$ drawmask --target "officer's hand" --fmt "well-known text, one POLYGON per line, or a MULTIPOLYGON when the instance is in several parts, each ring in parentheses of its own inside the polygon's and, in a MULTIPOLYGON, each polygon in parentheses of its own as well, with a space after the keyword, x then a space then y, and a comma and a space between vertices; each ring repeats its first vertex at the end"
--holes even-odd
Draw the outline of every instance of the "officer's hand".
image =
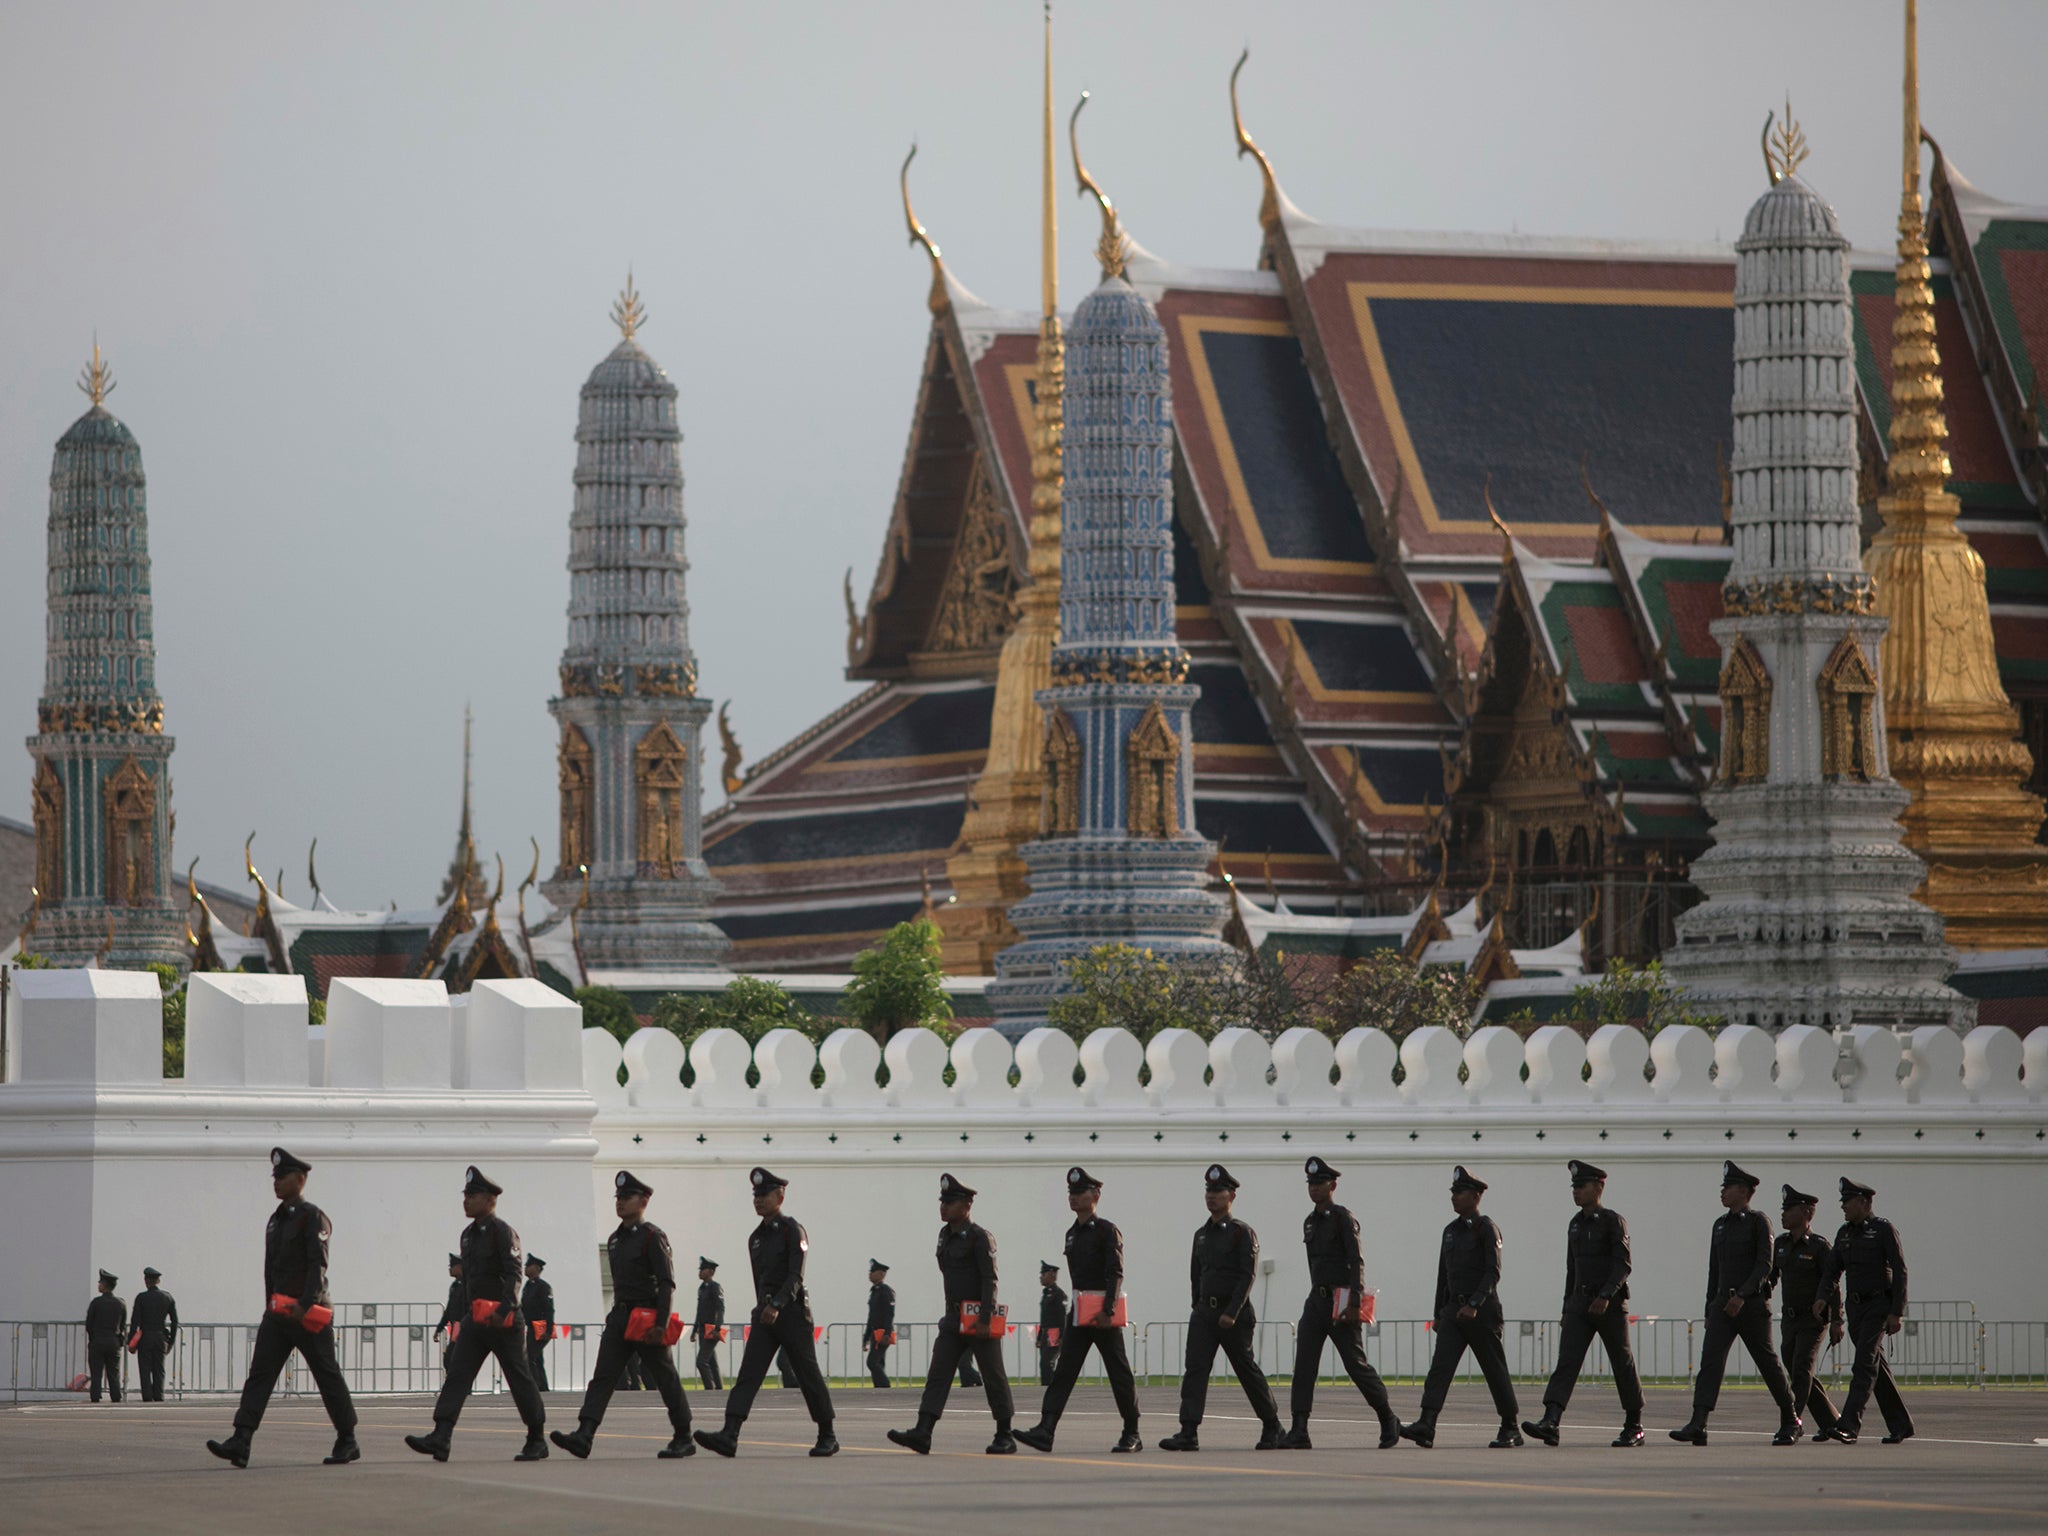
POLYGON ((1459 1308, 1456 1315, 1459 1320, 1470 1320, 1477 1317, 1477 1307, 1467 1305, 1459 1308))
MULTIPOLYGON (((1811 1308, 1811 1314, 1816 1320, 1825 1319, 1828 1311, 1826 1297, 1816 1299, 1811 1308)), ((1839 1335, 1839 1325, 1837 1325, 1837 1338, 1839 1335)))
POLYGON ((779 1319, 779 1309, 764 1305, 760 1312, 760 1319, 763 1324, 773 1325, 779 1319))
POLYGON ((1725 1314, 1732 1318, 1738 1316, 1744 1307, 1744 1298, 1738 1295, 1730 1295, 1724 1307, 1725 1314))
POLYGON ((1836 1321, 1830 1326, 1829 1337, 1831 1344, 1839 1344, 1843 1339, 1845 1330, 1842 1322, 1836 1321))
POLYGON ((1362 1324, 1362 1303, 1354 1303, 1346 1308, 1339 1320, 1346 1324, 1362 1324))
POLYGON ((1235 1327, 1236 1318, 1232 1315, 1219 1315, 1218 1322, 1220 1327, 1227 1330, 1235 1327))
POLYGON ((298 1322, 303 1320, 305 1309, 302 1301, 294 1300, 284 1315, 289 1321, 298 1322))
POLYGON ((1902 1329, 1902 1319, 1900 1315, 1895 1314, 1887 1316, 1885 1323, 1885 1331, 1887 1335, 1897 1335, 1902 1329))
POLYGON ((513 1309, 504 1302, 499 1302, 494 1308, 492 1318, 494 1324, 503 1325, 509 1324, 513 1309))
POLYGON ((445 1332, 445 1327, 441 1326, 437 1326, 432 1334, 432 1338, 437 1341, 443 1337, 445 1332))
POLYGON ((1595 1297, 1590 1302, 1587 1309, 1589 1314, 1595 1316, 1604 1315, 1610 1305, 1608 1299, 1603 1297, 1595 1297))

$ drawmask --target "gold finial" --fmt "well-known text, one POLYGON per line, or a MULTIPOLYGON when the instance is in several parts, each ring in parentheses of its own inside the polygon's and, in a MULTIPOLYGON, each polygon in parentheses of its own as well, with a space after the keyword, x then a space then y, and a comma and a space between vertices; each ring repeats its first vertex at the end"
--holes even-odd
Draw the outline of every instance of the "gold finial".
POLYGON ((315 866, 315 853, 317 849, 317 835, 309 845, 308 860, 308 878, 312 893, 311 904, 317 908, 321 895, 321 890, 315 866))
POLYGON ((95 332, 91 364, 81 371, 77 386, 80 390, 88 395, 94 408, 101 407, 106 397, 112 393, 117 386, 109 367, 102 355, 95 332))
POLYGON ((1053 115, 1052 24, 1050 0, 1046 0, 1044 11, 1044 43, 1042 121, 1041 252, 1042 316, 1056 316, 1058 296, 1057 271, 1057 216, 1056 212, 1053 115))
POLYGON ((1788 94, 1782 121, 1777 123, 1775 135, 1772 130, 1776 113, 1768 113, 1763 131, 1762 147, 1771 186, 1775 186, 1794 174, 1808 156, 1807 142, 1802 128, 1793 118, 1788 94))
POLYGON ((1511 555, 1512 547, 1512 532, 1497 511, 1491 498, 1490 489, 1491 475, 1487 474, 1483 486, 1483 500, 1491 522, 1503 539, 1503 561, 1507 560, 1511 555))
POLYGON ((541 855, 537 838, 530 838, 533 851, 532 867, 517 889, 517 896, 521 903, 522 920, 523 918, 523 895, 526 890, 534 887, 537 883, 541 855))
POLYGON ((253 830, 245 842, 245 866, 247 878, 258 884, 260 893, 267 897, 268 888, 253 862, 252 852, 254 835, 253 830))
POLYGON ((489 907, 493 910, 502 898, 505 879, 505 870, 502 854, 496 854, 497 875, 495 888, 489 900, 489 907))
POLYGON ((852 578, 853 571, 850 566, 844 575, 842 592, 847 628, 847 653, 850 660, 856 656, 861 648, 864 636, 864 626, 855 601, 852 578))
POLYGON ((1246 47, 1233 69, 1229 85, 1233 121, 1239 157, 1250 154, 1257 160, 1263 177, 1263 193, 1259 216, 1262 227, 1270 231, 1277 228, 1280 218, 1280 203, 1276 177, 1271 162, 1250 136, 1244 125, 1238 100, 1237 84, 1239 75, 1248 60, 1250 50, 1246 47))
POLYGON ((941 253, 925 226, 917 219, 912 206, 908 183, 908 171, 918 151, 918 146, 914 141, 900 170, 899 179, 904 214, 911 244, 921 246, 928 255, 932 268, 932 283, 927 303, 934 313, 943 311, 947 306, 946 287, 941 253))
POLYGON ((647 317, 643 303, 635 288, 631 266, 625 286, 611 308, 610 317, 619 328, 625 341, 634 340, 640 327, 645 324, 647 317))
POLYGON ((1600 530, 1603 537, 1611 533, 1611 520, 1609 512, 1604 502, 1590 482, 1588 467, 1589 454, 1582 454, 1581 471, 1582 484, 1591 504, 1597 511, 1600 530))
POLYGON ((1941 497, 1951 468, 1945 449, 1947 430, 1920 185, 1920 140, 1917 89, 1917 0, 1906 0, 1902 190, 1895 272, 1895 317, 1892 330, 1891 452, 1887 465, 1887 489, 1898 497, 1941 497))
POLYGON ((1082 162, 1078 145, 1077 126, 1079 117, 1089 98, 1089 93, 1084 90, 1071 116, 1069 125, 1070 143, 1080 193, 1095 197, 1100 209, 1102 228, 1096 247, 1096 255, 1105 278, 1123 276, 1131 241, 1123 229, 1113 204, 1082 162))
POLYGON ((743 759, 742 750, 729 721, 729 701, 721 703, 717 718, 723 756, 720 776, 727 795, 736 793, 744 781, 740 770, 743 759))

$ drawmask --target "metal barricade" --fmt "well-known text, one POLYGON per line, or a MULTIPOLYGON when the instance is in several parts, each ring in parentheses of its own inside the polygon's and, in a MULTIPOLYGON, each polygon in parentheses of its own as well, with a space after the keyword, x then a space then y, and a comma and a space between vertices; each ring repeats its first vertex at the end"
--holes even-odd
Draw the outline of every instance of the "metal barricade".
POLYGON ((1979 1323, 1979 1383, 1985 1387, 2036 1387, 2048 1385, 2048 1322, 1991 1321, 1979 1323))
MULTIPOLYGON (((1147 1385, 1168 1385, 1180 1382, 1185 1364, 1188 1321, 1154 1322, 1143 1324, 1133 1370, 1147 1385)), ((1294 1323, 1286 1321, 1264 1320, 1254 1324, 1253 1354, 1256 1361, 1269 1378, 1290 1376, 1294 1362, 1294 1323)), ((1219 1348, 1210 1372, 1211 1381, 1228 1380, 1232 1374, 1229 1362, 1219 1348)))
MULTIPOLYGON (((1900 1332, 1885 1341, 1891 1369, 1896 1379, 1927 1385, 1981 1385, 1980 1329, 1975 1303, 1965 1300, 1909 1301, 1900 1332)), ((1844 1372, 1854 1357, 1846 1339, 1842 1348, 1844 1372)))

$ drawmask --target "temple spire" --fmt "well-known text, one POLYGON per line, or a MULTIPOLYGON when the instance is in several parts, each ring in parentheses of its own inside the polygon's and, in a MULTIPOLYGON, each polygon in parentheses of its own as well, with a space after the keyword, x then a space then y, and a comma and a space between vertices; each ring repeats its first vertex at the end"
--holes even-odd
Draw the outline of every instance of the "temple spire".
POLYGON ((81 372, 77 387, 89 397, 93 407, 99 408, 117 386, 109 367, 103 358, 95 331, 93 342, 93 352, 90 364, 81 372))
POLYGON ((472 745, 473 719, 471 707, 465 704, 464 720, 462 789, 459 823, 453 858, 436 903, 443 906, 453 899, 458 890, 466 886, 472 905, 480 904, 484 889, 475 854, 472 812, 472 745))
POLYGON ((625 285, 612 307, 610 317, 620 330, 624 341, 634 341, 639 328, 645 324, 647 316, 643 303, 635 288, 631 266, 625 285))

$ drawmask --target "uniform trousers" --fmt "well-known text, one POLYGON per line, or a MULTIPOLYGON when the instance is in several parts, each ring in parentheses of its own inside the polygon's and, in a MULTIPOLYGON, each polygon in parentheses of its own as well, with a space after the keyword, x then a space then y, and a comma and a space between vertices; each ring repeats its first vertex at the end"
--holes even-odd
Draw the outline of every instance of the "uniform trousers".
POLYGON ((1605 1349, 1627 1423, 1640 1423, 1644 1399, 1630 1341, 1625 1306, 1610 1303, 1606 1311, 1596 1316, 1586 1309, 1588 1297, 1573 1297, 1561 1319, 1557 1363, 1545 1389, 1542 1402, 1552 1417, 1561 1419, 1573 1392, 1591 1344, 1596 1337, 1605 1349))
POLYGON ((793 1306, 780 1310, 774 1324, 763 1323, 758 1307, 753 1314, 738 1372, 726 1402, 726 1422, 729 1428, 743 1423, 777 1353, 784 1350, 813 1422, 822 1428, 833 1423, 833 1409, 816 1356, 811 1317, 807 1307, 793 1306))
POLYGON ((717 1352, 717 1341, 709 1337, 708 1332, 699 1336, 695 1357, 695 1363, 703 1387, 707 1390, 721 1390, 722 1378, 717 1352))
POLYGON ((936 1422, 942 1414, 957 1372, 967 1358, 979 1362, 979 1379, 999 1431, 1009 1429, 1015 1408, 1002 1357, 1000 1339, 963 1335, 955 1328, 941 1328, 934 1342, 927 1380, 920 1400, 919 1417, 936 1422))
POLYGON ((1234 1371, 1256 1416, 1265 1427, 1278 1426, 1278 1411, 1272 1390, 1254 1355, 1255 1316, 1248 1302, 1236 1315, 1234 1327, 1222 1328, 1219 1302, 1206 1299, 1196 1304, 1188 1323, 1180 1404, 1180 1423, 1189 1429, 1199 1425, 1204 1415, 1210 1374, 1219 1348, 1234 1371))
POLYGON ((1878 1293, 1871 1299, 1850 1301, 1846 1310, 1847 1332, 1855 1350, 1851 1382, 1839 1415, 1842 1428, 1859 1433, 1864 1409, 1873 1395, 1890 1433, 1897 1435, 1913 1433, 1913 1420, 1895 1384, 1886 1356, 1884 1327, 1891 1304, 1889 1293, 1878 1293))
POLYGON ((1297 1424, 1309 1419, 1326 1340, 1335 1347, 1348 1375, 1383 1424, 1394 1417, 1388 1395, 1380 1376, 1365 1356, 1362 1322, 1338 1323, 1332 1317, 1332 1297, 1328 1288, 1318 1287, 1310 1291, 1297 1327, 1295 1362, 1290 1394, 1290 1411, 1297 1424))
POLYGON ((545 1423, 545 1409, 529 1370, 524 1344, 525 1324, 515 1310, 513 1324, 510 1328, 471 1323, 464 1326, 449 1352, 447 1376, 434 1408, 436 1430, 446 1436, 456 1423, 475 1379, 487 1359, 495 1357, 529 1435, 540 1435, 545 1423))
POLYGON ((625 1331, 634 1307, 628 1303, 614 1304, 605 1322, 594 1370, 579 1412, 579 1423, 585 1435, 593 1434, 601 1423, 628 1359, 637 1359, 643 1378, 659 1389, 676 1439, 686 1438, 690 1433, 691 1415, 672 1356, 657 1334, 636 1342, 626 1339, 625 1331))
POLYGON ((252 1437, 261 1423, 279 1376, 295 1349, 302 1356, 338 1436, 352 1435, 358 1422, 348 1385, 338 1365, 332 1328, 314 1332, 279 1315, 266 1312, 259 1324, 251 1352, 249 1373, 233 1423, 236 1434, 244 1439, 252 1437))
POLYGON ((546 1344, 542 1340, 533 1338, 528 1327, 527 1352, 529 1371, 537 1391, 544 1392, 550 1390, 546 1369, 546 1344))
POLYGON ((1481 1369, 1502 1423, 1514 1422, 1520 1414, 1502 1342, 1503 1319, 1497 1309, 1488 1309, 1469 1319, 1459 1319, 1455 1307, 1439 1313, 1435 1321, 1435 1347, 1422 1395, 1421 1410, 1425 1421, 1433 1422, 1446 1400, 1453 1377, 1466 1351, 1470 1349, 1481 1369))
POLYGON ((870 1373, 872 1384, 878 1388, 887 1388, 891 1385, 886 1368, 889 1345, 886 1341, 886 1333, 882 1340, 875 1340, 871 1330, 866 1357, 866 1363, 870 1373))
POLYGON ((91 1401, 101 1401, 103 1379, 111 1400, 117 1403, 123 1400, 122 1378, 123 1374, 122 1346, 119 1338, 110 1340, 93 1340, 88 1342, 87 1351, 90 1380, 89 1384, 91 1401))
POLYGON ((1059 1347, 1055 1345, 1046 1345, 1041 1341, 1038 1352, 1040 1361, 1041 1386, 1051 1386, 1059 1354, 1059 1347))
POLYGON ((137 1355, 139 1378, 139 1393, 142 1401, 164 1401, 164 1391, 166 1346, 161 1342, 144 1341, 138 1346, 137 1355))
POLYGON ((1694 1417, 1702 1417, 1716 1406, 1728 1357, 1736 1338, 1741 1338, 1782 1416, 1790 1419, 1798 1416, 1783 1366, 1771 1341, 1771 1313, 1766 1302, 1752 1299, 1731 1319, 1722 1304, 1708 1307, 1694 1394, 1694 1417))
POLYGON ((1788 1305, 1781 1319, 1780 1344, 1791 1399, 1814 1426, 1822 1430, 1832 1429, 1838 1417, 1816 1373, 1816 1367, 1828 1330, 1826 1323, 1798 1313, 1788 1305))
POLYGON ((1134 1378, 1121 1328, 1075 1327, 1063 1329, 1052 1376, 1043 1401, 1040 1424, 1050 1431, 1062 1415, 1091 1348, 1098 1351, 1125 1429, 1135 1432, 1139 1422, 1139 1409, 1134 1378))

